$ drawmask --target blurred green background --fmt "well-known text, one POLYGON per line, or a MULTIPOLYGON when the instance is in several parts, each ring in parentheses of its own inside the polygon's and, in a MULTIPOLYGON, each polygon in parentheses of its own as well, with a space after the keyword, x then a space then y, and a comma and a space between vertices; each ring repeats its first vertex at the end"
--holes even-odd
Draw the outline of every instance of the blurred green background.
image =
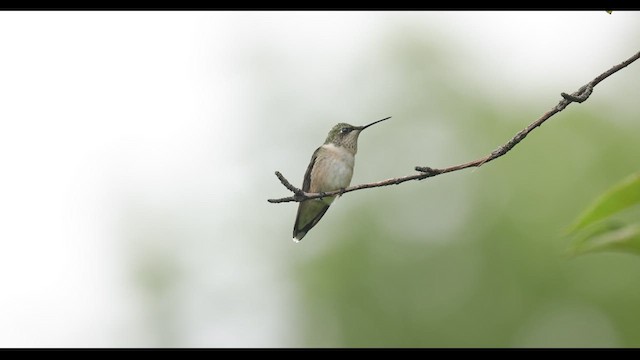
POLYGON ((360 125, 388 116, 394 117, 361 135, 352 185, 411 174, 415 166, 445 167, 485 156, 560 101, 560 92, 571 92, 638 51, 638 12, 591 12, 181 12, 1 13, 7 31, 31 30, 22 40, 0 39, 15 52, 4 64, 19 74, 3 90, 9 101, 1 123, 15 138, 3 150, 31 148, 31 152, 19 151, 3 190, 10 197, 3 210, 9 224, 4 230, 3 275, 7 290, 3 296, 0 346, 324 347, 640 347, 640 257, 612 252, 568 257, 569 240, 562 234, 584 207, 607 188, 640 168, 638 107, 640 64, 635 63, 598 85, 588 102, 571 105, 532 133, 509 154, 478 169, 456 172, 417 182, 350 193, 339 199, 299 245, 290 240, 297 204, 270 204, 265 200, 290 195, 272 173, 277 169, 299 186, 311 154, 323 142, 330 127, 341 121, 360 125), (33 99, 20 101, 40 83, 49 90, 34 96, 48 113, 35 113, 33 99), (59 66, 15 68, 37 55, 36 65, 59 60, 59 66), (53 34, 46 34, 43 23, 52 24, 53 34), (20 56, 28 44, 35 54, 20 56), (566 31, 581 35, 568 40, 566 31))

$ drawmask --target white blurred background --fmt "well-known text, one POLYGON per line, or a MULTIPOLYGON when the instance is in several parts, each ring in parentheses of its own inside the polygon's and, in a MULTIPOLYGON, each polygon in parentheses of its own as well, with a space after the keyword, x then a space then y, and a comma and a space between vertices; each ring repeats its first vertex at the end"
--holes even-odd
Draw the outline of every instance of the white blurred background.
MULTIPOLYGON (((323 255, 334 245, 329 238, 308 239, 297 246, 290 238, 296 208, 291 204, 268 204, 265 199, 290 195, 272 174, 278 169, 294 183, 299 183, 310 156, 333 124, 343 121, 361 125, 386 116, 395 116, 385 129, 407 120, 397 115, 401 109, 370 101, 372 97, 399 97, 404 88, 388 75, 382 58, 392 56, 382 44, 403 33, 447 50, 438 60, 423 67, 441 66, 442 77, 455 83, 461 97, 490 96, 498 103, 523 102, 538 112, 513 121, 512 134, 557 103, 560 91, 572 92, 592 78, 638 51, 637 30, 638 12, 564 12, 144 12, 11 12, 0 12, 0 285, 0 347, 109 347, 116 346, 285 347, 305 345, 295 313, 302 305, 292 274, 298 264, 323 255), (353 68, 358 68, 372 79, 353 76, 353 68), (476 85, 465 88, 467 79, 476 85)), ((411 173, 412 165, 402 164, 386 172, 377 171, 373 156, 386 131, 381 125, 362 147, 353 184, 411 173)), ((627 76, 622 71, 595 90, 594 97, 617 93, 615 82, 627 76)), ((453 152, 434 157, 440 166, 477 157, 453 152)), ((443 123, 433 122, 441 136, 431 140, 454 143, 457 135, 443 123)), ((311 232, 322 232, 336 224, 328 218, 311 232)), ((332 219, 346 215, 347 204, 338 203, 332 219)), ((455 122, 435 106, 433 118, 455 122)), ((614 331, 603 334, 616 343, 614 331)), ((411 132, 393 135, 396 142, 411 132)), ((489 143, 489 151, 501 141, 489 143)))

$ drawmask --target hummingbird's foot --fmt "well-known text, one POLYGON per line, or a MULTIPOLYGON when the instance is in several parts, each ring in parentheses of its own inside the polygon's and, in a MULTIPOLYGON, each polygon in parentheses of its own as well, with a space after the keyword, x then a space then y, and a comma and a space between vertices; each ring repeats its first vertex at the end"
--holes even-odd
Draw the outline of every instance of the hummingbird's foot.
POLYGON ((318 199, 323 200, 326 195, 326 194, 327 193, 323 192, 318 193, 320 194, 320 198, 318 199))
POLYGON ((339 199, 344 193, 346 189, 345 188, 341 188, 340 187, 339 192, 336 196, 335 194, 335 200, 339 199))

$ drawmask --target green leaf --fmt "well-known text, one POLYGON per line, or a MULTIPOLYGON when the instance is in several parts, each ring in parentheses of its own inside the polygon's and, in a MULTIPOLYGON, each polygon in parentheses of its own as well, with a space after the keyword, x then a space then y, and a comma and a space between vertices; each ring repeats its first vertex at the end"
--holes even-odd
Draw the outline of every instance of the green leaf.
POLYGON ((573 233, 597 221, 605 218, 634 205, 640 204, 640 172, 630 176, 610 189, 601 196, 582 213, 570 228, 568 232, 573 233))
POLYGON ((613 230, 609 231, 599 231, 584 237, 577 242, 573 249, 573 254, 581 254, 590 252, 605 251, 620 251, 630 253, 640 254, 640 224, 633 224, 622 227, 617 227, 613 230))

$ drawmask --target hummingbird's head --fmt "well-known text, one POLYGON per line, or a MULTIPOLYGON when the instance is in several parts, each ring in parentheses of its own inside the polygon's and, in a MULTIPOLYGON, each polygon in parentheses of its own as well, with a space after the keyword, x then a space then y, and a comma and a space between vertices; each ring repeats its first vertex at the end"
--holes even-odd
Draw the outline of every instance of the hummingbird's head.
POLYGON ((380 120, 374 122, 364 126, 355 126, 345 123, 340 123, 334 126, 329 132, 325 144, 332 144, 337 147, 343 147, 351 151, 355 154, 357 151, 357 143, 358 137, 362 130, 363 130, 370 126, 382 121, 389 119, 390 117, 380 120))
POLYGON ((332 144, 337 147, 344 147, 351 150, 355 153, 357 150, 357 140, 361 130, 354 126, 346 123, 339 123, 330 130, 326 140, 324 144, 332 144))

